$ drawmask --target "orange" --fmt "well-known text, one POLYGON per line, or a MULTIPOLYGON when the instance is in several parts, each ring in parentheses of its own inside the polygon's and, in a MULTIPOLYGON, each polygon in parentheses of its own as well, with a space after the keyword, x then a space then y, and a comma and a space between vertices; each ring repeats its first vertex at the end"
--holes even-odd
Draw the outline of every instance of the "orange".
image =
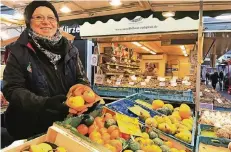
POLYGON ((163 144, 167 145, 169 148, 173 148, 173 143, 169 141, 168 141, 163 144))
POLYGON ((82 124, 80 124, 77 128, 77 130, 80 134, 85 135, 88 133, 88 127, 86 125, 82 124))
POLYGON ((103 121, 104 120, 100 117, 96 117, 94 121, 95 121, 96 125, 98 125, 98 123, 102 123, 103 121))
POLYGON ((96 139, 100 139, 101 138, 101 134, 99 132, 95 131, 93 131, 89 136, 90 139, 94 141, 96 139))
POLYGON ((86 101, 84 102, 90 103, 94 102, 96 97, 94 92, 90 90, 86 91, 83 93, 83 99, 86 101))
POLYGON ((182 119, 187 119, 191 117, 191 111, 190 107, 186 104, 181 104, 180 108, 179 109, 179 114, 182 119))
POLYGON ((92 140, 95 142, 102 145, 104 144, 104 141, 101 139, 94 139, 96 140, 92 140))
POLYGON ((104 123, 102 122, 98 122, 97 125, 99 128, 104 128, 104 123))
POLYGON ((103 133, 102 136, 102 138, 106 144, 107 143, 110 141, 110 135, 107 133, 103 133))
POLYGON ((112 119, 113 118, 111 114, 110 113, 106 113, 104 117, 104 121, 109 120, 107 119, 112 119))
POLYGON ((116 149, 116 148, 109 144, 105 144, 104 146, 109 150, 112 152, 117 152, 116 149))
POLYGON ((112 140, 108 143, 110 144, 114 147, 116 147, 117 152, 120 152, 122 149, 122 143, 118 140, 112 140))
POLYGON ((94 131, 98 131, 99 129, 99 127, 93 124, 94 125, 91 125, 88 129, 88 134, 90 134, 94 131))
POLYGON ((118 126, 114 125, 110 126, 108 129, 108 133, 110 134, 114 131, 112 130, 118 129, 118 126))
POLYGON ((112 131, 110 139, 113 140, 111 139, 116 139, 120 137, 120 131, 117 129, 116 129, 112 131))
POLYGON ((99 132, 100 132, 102 136, 103 133, 107 133, 107 129, 105 128, 100 128, 99 132))
POLYGON ((163 107, 164 106, 164 102, 161 100, 153 100, 152 104, 152 108, 155 110, 163 107))

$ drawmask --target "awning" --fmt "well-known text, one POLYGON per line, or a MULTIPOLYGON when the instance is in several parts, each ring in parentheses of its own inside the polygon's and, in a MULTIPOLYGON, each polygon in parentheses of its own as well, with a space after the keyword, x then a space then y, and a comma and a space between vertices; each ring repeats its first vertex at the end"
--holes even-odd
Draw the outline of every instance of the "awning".
POLYGON ((157 18, 153 17, 151 14, 148 18, 144 18, 140 16, 135 17, 132 21, 127 18, 123 18, 119 21, 118 22, 112 19, 105 23, 98 21, 94 24, 91 24, 87 22, 80 26, 80 36, 83 37, 93 37, 100 36, 119 35, 126 35, 139 34, 156 33, 177 32, 193 31, 197 31, 198 30, 199 20, 197 19, 193 19, 189 17, 185 17, 181 19, 168 18, 164 20, 160 20, 157 18))

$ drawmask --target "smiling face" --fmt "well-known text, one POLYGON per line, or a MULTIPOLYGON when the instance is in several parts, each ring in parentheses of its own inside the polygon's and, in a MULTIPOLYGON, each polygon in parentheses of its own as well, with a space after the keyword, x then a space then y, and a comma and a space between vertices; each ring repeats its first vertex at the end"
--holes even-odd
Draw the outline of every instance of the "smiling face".
POLYGON ((57 31, 58 25, 56 18, 53 12, 50 8, 44 6, 36 8, 33 14, 30 22, 30 26, 34 32, 35 32, 43 36, 51 37, 55 35, 56 31, 57 31))

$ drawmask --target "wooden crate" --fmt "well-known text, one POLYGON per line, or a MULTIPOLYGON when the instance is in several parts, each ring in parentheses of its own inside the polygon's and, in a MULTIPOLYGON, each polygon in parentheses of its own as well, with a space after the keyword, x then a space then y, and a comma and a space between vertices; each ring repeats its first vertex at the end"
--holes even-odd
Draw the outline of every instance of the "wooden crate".
POLYGON ((16 147, 7 147, 1 151, 4 152, 21 152, 26 149, 31 145, 36 144, 34 145, 44 142, 50 142, 55 144, 66 148, 68 152, 77 152, 75 151, 84 152, 103 152, 101 151, 109 152, 109 150, 108 150, 102 146, 93 146, 84 140, 79 137, 74 136, 68 133, 56 126, 51 126, 48 130, 47 134, 34 139, 26 142, 16 147))

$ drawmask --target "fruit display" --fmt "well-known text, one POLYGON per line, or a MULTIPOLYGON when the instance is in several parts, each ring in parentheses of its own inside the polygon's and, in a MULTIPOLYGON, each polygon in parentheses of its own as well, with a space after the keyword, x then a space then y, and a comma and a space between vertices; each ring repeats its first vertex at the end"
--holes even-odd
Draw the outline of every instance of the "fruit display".
POLYGON ((96 94, 94 92, 89 86, 86 86, 81 84, 77 84, 77 85, 72 86, 69 91, 67 95, 67 99, 66 104, 71 108, 79 112, 83 112, 81 111, 87 108, 87 107, 91 107, 94 103, 98 102, 101 98, 96 94))
POLYGON ((27 151, 32 152, 66 152, 68 151, 64 148, 66 147, 61 147, 60 145, 60 147, 52 143, 46 142, 41 143, 36 145, 30 145, 30 146, 29 148, 22 151, 23 152, 29 152, 27 151))
POLYGON ((230 152, 230 149, 229 149, 225 147, 221 147, 212 145, 208 145, 203 143, 200 143, 199 146, 199 151, 197 152, 230 152))
POLYGON ((208 103, 212 104, 217 107, 230 108, 231 108, 231 101, 224 97, 222 95, 212 88, 210 88, 205 85, 201 85, 201 89, 202 95, 200 101, 202 103, 208 103))
POLYGON ((231 125, 231 113, 229 112, 214 111, 210 110, 203 110, 201 113, 201 115, 199 119, 199 123, 204 124, 205 124, 221 128, 222 127, 226 125, 231 125))

